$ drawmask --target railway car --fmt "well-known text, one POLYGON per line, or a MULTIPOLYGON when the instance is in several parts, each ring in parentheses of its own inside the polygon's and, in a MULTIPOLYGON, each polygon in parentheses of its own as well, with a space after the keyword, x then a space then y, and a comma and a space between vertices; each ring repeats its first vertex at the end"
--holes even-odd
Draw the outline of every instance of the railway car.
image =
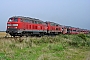
POLYGON ((18 16, 14 16, 10 18, 9 19, 7 23, 7 28, 6 33, 9 33, 10 35, 15 37, 16 36, 23 36, 26 35, 24 36, 35 35, 39 35, 39 36, 43 35, 47 33, 47 27, 46 23, 38 19, 28 17, 18 16))
POLYGON ((62 26, 56 23, 52 22, 45 22, 47 25, 47 34, 52 35, 52 34, 55 35, 60 34, 62 31, 62 26))
POLYGON ((68 26, 64 26, 63 30, 63 34, 79 34, 78 30, 79 29, 74 27, 68 26))
POLYGON ((71 30, 70 34, 78 34, 77 28, 73 27, 71 27, 71 29, 69 30, 71 30))
POLYGON ((84 34, 89 34, 89 30, 85 29, 84 32, 84 34))
POLYGON ((89 34, 89 30, 85 29, 80 29, 80 34, 89 34))

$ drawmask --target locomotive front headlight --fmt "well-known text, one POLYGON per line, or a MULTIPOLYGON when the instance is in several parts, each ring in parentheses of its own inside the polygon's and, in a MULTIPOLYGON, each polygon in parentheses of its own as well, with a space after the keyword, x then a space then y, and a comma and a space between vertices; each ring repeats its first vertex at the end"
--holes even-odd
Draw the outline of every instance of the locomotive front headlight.
POLYGON ((15 28, 17 28, 16 26, 15 28))
POLYGON ((7 24, 7 26, 11 26, 11 24, 7 24))
POLYGON ((9 28, 8 26, 7 28, 9 28))
POLYGON ((18 24, 13 24, 13 26, 18 26, 18 24))

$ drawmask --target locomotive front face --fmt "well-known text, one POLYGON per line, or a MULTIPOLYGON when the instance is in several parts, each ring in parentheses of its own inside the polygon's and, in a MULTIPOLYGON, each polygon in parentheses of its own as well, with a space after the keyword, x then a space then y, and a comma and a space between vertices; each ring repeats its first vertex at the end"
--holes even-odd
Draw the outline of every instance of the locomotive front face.
POLYGON ((12 28, 16 28, 17 30, 18 26, 18 18, 10 18, 8 21, 7 25, 7 29, 12 28))
POLYGON ((7 23, 7 28, 6 33, 13 34, 20 33, 19 28, 19 18, 10 18, 7 23))

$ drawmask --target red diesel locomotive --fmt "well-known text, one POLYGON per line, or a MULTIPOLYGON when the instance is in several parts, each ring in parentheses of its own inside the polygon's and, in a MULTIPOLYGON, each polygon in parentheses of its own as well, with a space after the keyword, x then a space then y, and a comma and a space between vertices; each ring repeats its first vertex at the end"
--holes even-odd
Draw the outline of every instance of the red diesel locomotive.
POLYGON ((25 35, 26 36, 31 35, 35 35, 33 34, 38 35, 43 35, 47 33, 47 27, 46 23, 38 19, 26 17, 19 16, 15 16, 10 18, 9 19, 7 23, 7 28, 6 33, 9 33, 10 35, 15 37, 16 36, 24 36, 25 35))
POLYGON ((47 34, 51 35, 55 34, 54 35, 60 34, 62 31, 62 26, 56 23, 52 22, 45 22, 47 25, 47 34))
POLYGON ((7 28, 6 33, 8 33, 12 36, 14 37, 17 36, 21 36, 19 37, 23 36, 27 36, 31 35, 29 36, 34 35, 40 36, 47 35, 56 35, 61 33, 64 34, 80 34, 81 33, 88 34, 90 31, 86 29, 82 29, 69 26, 65 26, 52 22, 45 22, 41 20, 33 18, 20 16, 12 16, 14 17, 10 17, 7 23, 7 28))

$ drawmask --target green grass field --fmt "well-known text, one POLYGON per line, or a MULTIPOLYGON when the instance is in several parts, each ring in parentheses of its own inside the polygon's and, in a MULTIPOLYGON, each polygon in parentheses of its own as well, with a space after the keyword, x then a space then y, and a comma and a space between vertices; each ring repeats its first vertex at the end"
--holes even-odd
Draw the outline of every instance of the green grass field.
MULTIPOLYGON (((59 36, 47 37, 48 36, 41 37, 31 37, 25 38, 25 37, 20 39, 18 38, 0 38, 0 60, 83 60, 90 59, 89 57, 90 53, 89 55, 90 51, 90 35, 85 36, 87 35, 57 35, 59 36), (83 37, 85 38, 82 38, 83 37)), ((4 35, 3 33, 0 33, 0 34, 3 34, 3 35, 4 37, 5 32, 4 35)))

